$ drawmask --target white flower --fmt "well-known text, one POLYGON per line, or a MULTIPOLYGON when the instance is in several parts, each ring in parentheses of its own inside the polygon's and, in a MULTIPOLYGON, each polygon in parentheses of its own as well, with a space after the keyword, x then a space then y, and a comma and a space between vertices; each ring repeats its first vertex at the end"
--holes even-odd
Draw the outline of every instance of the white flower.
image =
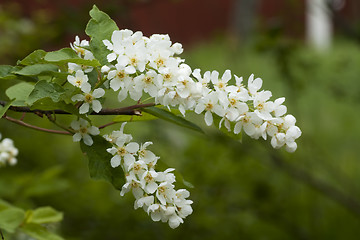
POLYGON ((119 131, 115 131, 111 132, 112 133, 108 135, 104 135, 104 138, 108 141, 113 144, 116 144, 118 141, 120 145, 122 143, 127 143, 131 141, 132 139, 132 138, 131 134, 126 134, 122 131, 124 131, 124 128, 127 123, 128 122, 123 122, 121 126, 119 131))
POLYGON ((75 142, 79 142, 82 138, 86 145, 91 146, 93 143, 93 141, 90 135, 98 135, 100 132, 98 128, 94 126, 88 126, 88 122, 82 118, 78 120, 80 121, 72 121, 71 126, 72 129, 76 131, 76 132, 73 136, 73 141, 75 142))
POLYGON ((168 222, 169 226, 173 229, 177 228, 180 224, 184 222, 182 218, 175 214, 172 214, 169 218, 168 222))
POLYGON ((153 204, 148 207, 147 213, 150 214, 152 220, 155 221, 159 221, 164 218, 164 214, 166 210, 166 206, 159 204, 153 204))
MULTIPOLYGON (((0 168, 3 164, 4 165, 7 163, 12 166, 16 164, 17 163, 17 159, 16 157, 18 154, 18 150, 14 145, 13 139, 5 138, 0 142, 0 168)), ((0 135, 0 140, 1 138, 1 133, 0 135)))
POLYGON ((225 113, 225 109, 219 104, 218 99, 219 96, 217 92, 211 92, 211 93, 204 97, 205 98, 200 99, 194 111, 198 114, 202 113, 204 110, 206 111, 205 116, 205 121, 208 126, 209 126, 213 123, 213 119, 212 112, 216 113, 218 116, 223 117, 225 113))
POLYGON ((125 169, 128 169, 130 165, 134 163, 135 159, 134 154, 139 150, 139 146, 136 142, 132 142, 125 144, 125 142, 117 140, 116 145, 116 147, 113 147, 106 150, 113 155, 114 155, 111 160, 111 165, 113 168, 117 167, 121 164, 122 160, 124 161, 125 169))
POLYGON ((281 104, 285 101, 285 99, 284 97, 276 99, 274 102, 269 102, 273 105, 271 106, 272 112, 272 114, 276 117, 280 117, 284 115, 287 111, 287 107, 284 105, 281 104))
POLYGON ((254 74, 251 74, 248 80, 248 88, 249 92, 251 95, 255 95, 257 92, 262 86, 263 81, 261 80, 263 79, 259 78, 254 79, 254 74))
POLYGON ((142 186, 146 193, 151 194, 152 194, 157 190, 158 186, 157 182, 156 184, 156 179, 158 175, 158 173, 153 170, 148 170, 150 171, 145 171, 142 176, 140 180, 142 186))
POLYGON ((148 207, 154 203, 154 196, 150 195, 151 196, 147 196, 141 197, 135 200, 134 207, 136 209, 142 207, 143 207, 146 212, 148 208, 148 207))
POLYGON ((88 81, 88 76, 84 74, 85 73, 81 70, 77 70, 75 74, 75 76, 69 75, 68 74, 67 80, 73 85, 79 88, 84 92, 90 92, 91 88, 90 82, 89 84, 88 81))
POLYGON ((257 134, 257 127, 259 127, 262 125, 263 121, 262 119, 258 117, 256 113, 252 112, 248 112, 243 115, 239 117, 237 121, 238 121, 235 125, 234 129, 234 133, 236 134, 240 133, 241 129, 243 128, 245 132, 245 133, 251 137, 256 138, 257 134))
POLYGON ((114 91, 118 91, 120 89, 118 96, 118 98, 119 102, 120 102, 126 98, 129 90, 133 85, 133 78, 128 75, 125 71, 124 67, 119 64, 115 64, 116 70, 113 70, 109 71, 108 76, 109 81, 110 79, 110 86, 114 91))
POLYGON ((158 175, 156 179, 157 181, 162 182, 173 183, 177 180, 175 180, 175 176, 172 172, 176 169, 172 168, 169 168, 167 169, 163 172, 158 172, 158 175))
POLYGON ((166 205, 166 202, 172 202, 172 200, 175 196, 175 194, 174 185, 168 182, 161 182, 156 191, 156 196, 158 200, 159 200, 161 204, 166 205))
POLYGON ((120 193, 121 196, 125 196, 123 195, 131 190, 136 199, 143 197, 144 193, 139 180, 137 180, 136 176, 132 173, 133 174, 128 174, 126 177, 127 182, 122 186, 122 189, 120 193))
POLYGON ((133 33, 131 30, 126 29, 122 30, 118 30, 114 31, 111 38, 111 42, 108 40, 103 40, 104 45, 111 51, 114 51, 108 55, 107 54, 107 59, 109 63, 117 59, 118 56, 123 54, 125 49, 123 42, 127 40, 133 33))
POLYGON ((146 58, 146 53, 145 42, 143 41, 138 41, 134 40, 137 42, 129 41, 125 41, 124 43, 125 47, 124 50, 124 54, 119 56, 117 59, 118 64, 122 66, 127 74, 134 74, 138 69, 141 73, 145 70, 145 66, 147 61, 146 58))
POLYGON ((78 54, 78 56, 83 58, 87 60, 91 60, 94 59, 93 53, 89 51, 82 47, 87 47, 89 46, 89 42, 86 40, 82 40, 80 43, 80 40, 78 36, 76 36, 73 44, 70 44, 71 48, 78 54))
POLYGON ((86 92, 83 94, 79 94, 75 95, 70 99, 73 101, 83 101, 84 103, 80 106, 79 111, 80 114, 84 114, 89 112, 90 104, 92 107, 93 111, 95 111, 97 113, 101 111, 102 107, 102 106, 99 100, 95 100, 98 98, 99 98, 103 97, 105 93, 104 89, 100 88, 96 88, 92 93, 86 92))
POLYGON ((143 175, 146 170, 147 172, 147 166, 145 162, 141 160, 139 160, 134 162, 129 165, 127 171, 130 172, 131 172, 139 177, 143 175))
POLYGON ((152 142, 146 142, 143 144, 141 144, 140 148, 137 154, 140 160, 144 161, 147 165, 148 169, 153 169, 155 166, 159 157, 157 157, 154 153, 149 150, 145 149, 148 148, 146 147, 152 144, 152 142))
POLYGON ((211 74, 211 81, 213 84, 216 91, 224 91, 226 90, 228 81, 231 79, 231 72, 230 70, 226 70, 223 75, 221 79, 219 79, 219 72, 215 71, 214 70, 211 74))
POLYGON ((254 93, 254 98, 253 103, 255 110, 254 112, 262 119, 265 120, 270 120, 273 118, 271 114, 269 113, 272 112, 274 109, 274 104, 271 102, 267 102, 272 95, 273 94, 269 91, 262 91, 255 94, 254 93))
POLYGON ((90 73, 93 69, 93 67, 89 66, 81 65, 73 63, 68 63, 68 72, 72 74, 73 73, 79 70, 81 70, 85 72, 86 73, 90 73))
POLYGON ((236 82, 236 83, 237 84, 228 86, 226 89, 229 93, 229 95, 238 100, 244 102, 246 102, 250 100, 249 92, 242 83, 243 82, 243 78, 241 77, 239 78, 238 76, 234 75, 236 82))

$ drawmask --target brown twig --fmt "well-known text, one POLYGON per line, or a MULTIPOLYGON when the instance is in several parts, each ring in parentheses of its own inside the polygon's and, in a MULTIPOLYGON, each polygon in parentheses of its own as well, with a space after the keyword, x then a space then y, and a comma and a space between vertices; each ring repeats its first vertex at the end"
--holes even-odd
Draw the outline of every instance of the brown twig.
POLYGON ((109 123, 108 123, 104 125, 97 127, 100 129, 102 129, 106 127, 117 123, 118 122, 111 122, 109 123))
MULTIPOLYGON (((138 104, 121 108, 111 109, 103 109, 99 112, 98 113, 94 112, 92 112, 88 115, 141 115, 140 111, 136 110, 136 109, 149 107, 155 106, 155 103, 148 103, 146 104, 138 104)), ((24 112, 22 113, 29 112, 34 113, 39 115, 60 114, 72 114, 70 113, 60 109, 50 110, 38 110, 36 109, 32 110, 28 107, 24 107, 10 106, 9 109, 10 110, 17 112, 24 112)), ((8 104, 4 101, 0 101, 0 105, 6 106, 4 105, 8 104)))
POLYGON ((68 135, 70 135, 73 134, 67 131, 62 131, 50 129, 43 128, 29 124, 20 120, 12 118, 6 115, 4 115, 3 118, 7 120, 15 123, 19 125, 23 126, 37 130, 50 133, 59 134, 68 135))

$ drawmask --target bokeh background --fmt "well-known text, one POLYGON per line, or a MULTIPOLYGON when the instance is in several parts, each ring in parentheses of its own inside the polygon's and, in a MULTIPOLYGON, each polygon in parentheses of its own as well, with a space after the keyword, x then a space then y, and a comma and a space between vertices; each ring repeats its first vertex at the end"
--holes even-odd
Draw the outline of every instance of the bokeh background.
MULTIPOLYGON (((151 149, 168 165, 176 168, 196 188, 190 189, 194 212, 179 228, 172 230, 166 224, 152 222, 145 212, 133 209, 133 197, 129 194, 123 197, 107 183, 90 179, 86 161, 79 148, 70 137, 51 135, 18 126, 0 119, 0 131, 3 136, 12 138, 20 151, 18 165, 0 169, 0 198, 20 207, 29 208, 49 205, 64 213, 64 222, 51 227, 67 240, 160 239, 240 239, 254 240, 301 239, 359 239, 360 231, 360 2, 356 0, 267 0, 120 0, 99 1, 71 0, 54 1, 44 0, 12 1, 0 0, 0 64, 13 65, 35 49, 54 50, 68 46, 75 36, 86 37, 84 31, 89 18, 88 12, 95 3, 123 28, 143 31, 146 36, 155 33, 168 33, 174 42, 182 42, 185 50, 182 56, 193 69, 225 71, 230 68, 235 75, 247 77, 252 73, 264 80, 264 88, 272 91, 275 97, 285 96, 289 112, 296 117, 304 135, 298 140, 298 150, 292 154, 271 148, 269 141, 257 141, 244 136, 241 143, 226 136, 214 127, 208 128, 203 123, 202 116, 188 115, 190 119, 201 125, 207 134, 202 135, 159 120, 128 124, 126 128, 138 142, 153 141, 151 149), (319 10, 319 4, 321 11, 315 18, 308 15, 319 10)), ((53 128, 47 121, 27 114, 25 120, 33 124, 53 128)), ((5 101, 4 89, 15 83, 3 80, 0 84, 0 98, 5 101)), ((6 240, 30 239, 20 233, 6 236, 6 240)), ((98 123, 108 121, 98 117, 98 123)))

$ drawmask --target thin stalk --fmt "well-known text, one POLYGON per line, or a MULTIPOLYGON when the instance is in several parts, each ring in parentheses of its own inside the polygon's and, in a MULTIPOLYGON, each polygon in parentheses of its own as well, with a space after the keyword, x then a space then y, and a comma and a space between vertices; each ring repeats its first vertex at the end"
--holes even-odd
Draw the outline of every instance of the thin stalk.
POLYGON ((9 121, 17 124, 23 126, 36 130, 45 132, 50 133, 66 135, 72 135, 72 133, 67 131, 62 131, 50 129, 43 128, 29 124, 20 120, 12 118, 6 115, 4 115, 3 118, 9 121))

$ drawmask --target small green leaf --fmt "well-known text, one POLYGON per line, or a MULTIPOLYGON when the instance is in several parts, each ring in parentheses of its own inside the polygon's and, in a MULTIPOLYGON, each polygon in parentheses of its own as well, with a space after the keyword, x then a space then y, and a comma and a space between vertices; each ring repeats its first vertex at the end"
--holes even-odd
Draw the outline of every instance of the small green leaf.
POLYGON ((56 102, 60 101, 65 92, 65 90, 59 85, 55 83, 48 82, 44 80, 42 81, 37 82, 34 88, 28 97, 26 103, 30 104, 31 105, 35 102, 40 99, 49 97, 55 102, 56 102))
POLYGON ((5 92, 9 99, 13 100, 14 99, 16 100, 11 104, 14 106, 27 106, 25 103, 29 95, 32 91, 34 89, 34 85, 30 83, 24 82, 23 82, 12 86, 5 91, 5 92))
POLYGON ((34 76, 51 72, 58 72, 58 68, 56 65, 50 64, 36 64, 32 65, 26 66, 20 70, 15 71, 12 73, 25 76, 34 76))
POLYGON ((82 65, 91 66, 99 66, 100 64, 97 60, 93 59, 94 60, 86 60, 81 58, 77 55, 73 49, 69 48, 63 48, 63 49, 56 51, 47 53, 44 58, 47 62, 62 64, 70 62, 82 65))
POLYGON ((87 35, 91 37, 90 48, 94 55, 96 59, 98 59, 100 63, 104 65, 108 63, 107 56, 110 52, 103 43, 102 40, 107 39, 111 39, 113 31, 118 30, 116 23, 105 13, 101 11, 94 5, 92 10, 90 12, 91 19, 88 23, 85 31, 87 35))
POLYGON ((187 120, 182 117, 176 115, 166 110, 156 107, 150 107, 148 108, 143 108, 142 111, 146 112, 161 119, 165 120, 178 125, 184 127, 203 133, 202 129, 200 127, 193 123, 187 120))
POLYGON ((11 105, 14 100, 9 101, 5 106, 1 106, 0 104, 0 117, 1 119, 11 105))
POLYGON ((115 122, 124 122, 141 121, 148 121, 157 119, 159 118, 155 116, 145 112, 140 113, 143 115, 139 116, 133 115, 135 116, 127 115, 120 115, 116 116, 113 120, 115 122))
POLYGON ((105 180, 111 183, 116 189, 121 190, 124 183, 124 174, 121 167, 113 168, 111 167, 110 162, 112 155, 105 150, 113 146, 101 136, 92 136, 93 142, 94 142, 92 146, 88 146, 81 142, 80 145, 82 151, 86 156, 88 158, 88 162, 89 170, 91 178, 98 180, 105 180))
POLYGON ((0 229, 3 229, 8 232, 13 233, 16 229, 16 228, 20 226, 20 225, 23 221, 25 217, 25 212, 21 209, 13 207, 10 207, 0 211, 0 229))
POLYGON ((44 56, 46 55, 46 51, 42 50, 36 50, 30 54, 21 61, 20 60, 20 64, 25 65, 31 65, 39 63, 44 63, 44 56))
POLYGON ((23 225, 22 225, 20 229, 25 233, 30 236, 38 240, 63 240, 63 238, 53 233, 49 232, 47 228, 38 224, 32 223, 28 223, 23 225))
POLYGON ((63 217, 63 213, 57 211, 51 207, 41 207, 32 211, 32 214, 30 219, 28 219, 28 222, 40 224, 48 223, 52 223, 62 221, 63 217))

